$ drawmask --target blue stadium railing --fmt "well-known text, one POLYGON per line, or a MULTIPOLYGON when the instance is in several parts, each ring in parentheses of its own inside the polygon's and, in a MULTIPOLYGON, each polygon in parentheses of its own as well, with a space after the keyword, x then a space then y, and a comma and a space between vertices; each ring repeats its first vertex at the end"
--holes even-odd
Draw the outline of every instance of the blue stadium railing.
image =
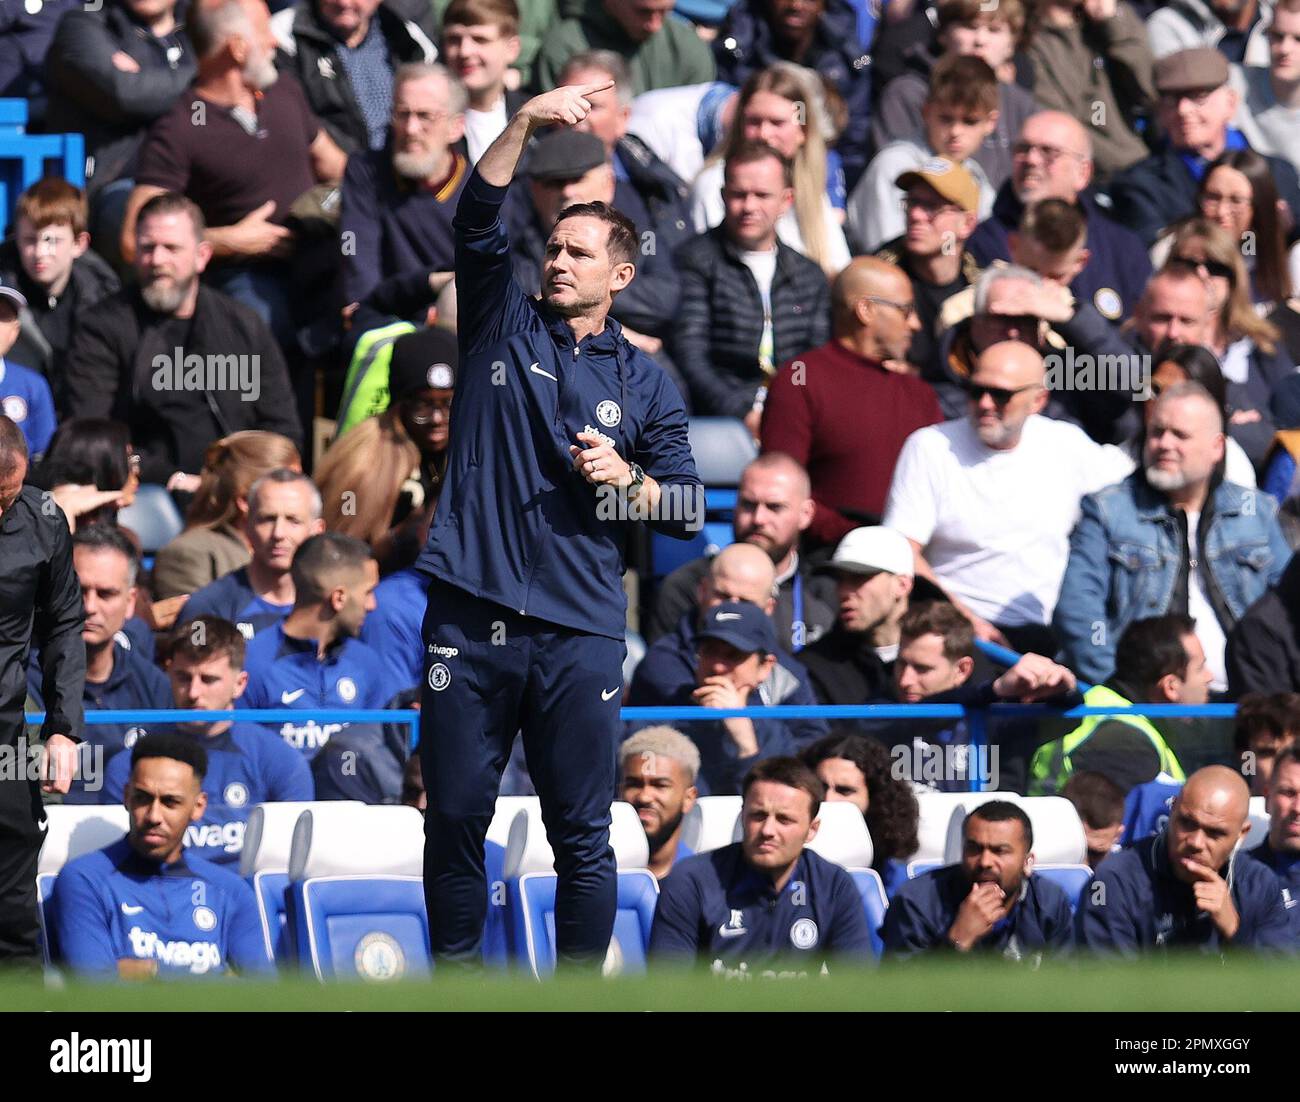
MULTIPOLYGON (((910 719, 966 719, 970 733, 970 744, 976 756, 971 773, 971 791, 981 791, 987 718, 1011 716, 1075 719, 1101 715, 1139 715, 1155 718, 1232 718, 1237 710, 1235 704, 1180 705, 1082 706, 1063 710, 1043 704, 1019 704, 1003 703, 982 710, 953 704, 812 705, 783 705, 721 709, 694 707, 625 707, 621 711, 622 721, 689 723, 693 721, 714 721, 725 718, 778 719, 804 718, 885 720, 910 719)), ((301 710, 280 708, 201 712, 187 709, 86 711, 85 718, 87 725, 192 723, 199 718, 211 722, 234 720, 271 723, 315 721, 319 723, 406 723, 411 730, 410 741, 413 747, 418 736, 419 713, 414 710, 355 710, 337 709, 301 710)), ((44 713, 27 713, 26 722, 35 725, 43 722, 44 713)))

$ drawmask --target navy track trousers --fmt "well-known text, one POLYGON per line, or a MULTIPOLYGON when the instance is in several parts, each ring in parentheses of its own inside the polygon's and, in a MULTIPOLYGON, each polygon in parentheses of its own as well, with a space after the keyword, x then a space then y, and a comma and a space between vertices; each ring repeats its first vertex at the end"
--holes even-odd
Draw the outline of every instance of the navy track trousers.
POLYGON ((581 632, 521 614, 435 578, 431 581, 422 632, 425 647, 419 749, 427 798, 424 880, 432 951, 437 962, 478 963, 488 900, 483 846, 516 732, 522 732, 528 769, 537 793, 558 876, 554 931, 558 961, 600 966, 612 935, 617 895, 616 863, 609 839, 610 805, 614 794, 625 641, 581 632))

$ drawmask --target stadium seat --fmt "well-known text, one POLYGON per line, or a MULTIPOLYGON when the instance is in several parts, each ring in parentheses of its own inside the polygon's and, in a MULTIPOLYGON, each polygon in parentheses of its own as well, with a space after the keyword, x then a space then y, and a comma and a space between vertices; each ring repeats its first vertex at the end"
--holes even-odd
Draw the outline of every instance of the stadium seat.
MULTIPOLYGON (((825 859, 848 869, 870 869, 874 859, 873 844, 863 816, 856 806, 845 801, 823 802, 818 813, 819 831, 806 847, 825 859)), ((738 819, 737 830, 741 826, 738 819)))
POLYGON ((1032 875, 1049 880, 1064 890, 1069 899, 1072 913, 1076 913, 1082 902, 1084 893, 1093 876, 1093 870, 1085 864, 1054 863, 1041 865, 1036 863, 1032 875))
POLYGON ((908 863, 907 868, 907 878, 912 879, 941 867, 943 867, 944 862, 940 861, 926 860, 913 860, 908 863))
POLYGON ((1124 826, 1121 842, 1125 847, 1130 846, 1144 838, 1163 829, 1167 822, 1173 799, 1181 789, 1181 784, 1158 781, 1151 781, 1136 786, 1129 791, 1125 799, 1124 826))
POLYGON ((917 851, 909 856, 909 862, 929 862, 942 865, 945 856, 949 829, 953 808, 959 805, 973 807, 987 800, 1008 798, 1015 794, 1000 791, 980 793, 944 793, 929 791, 917 794, 919 809, 918 834, 919 843, 917 851))
MULTIPOLYGON (((28 121, 28 102, 24 99, 2 99, 0 103, 0 239, 8 234, 9 222, 20 194, 48 174, 60 176, 77 187, 85 187, 85 150, 83 134, 27 134, 26 128, 28 121), (49 162, 54 162, 54 171, 49 173, 49 162)), ((41 6, 28 3, 27 12, 38 12, 41 6)))
POLYGON ((416 809, 403 806, 317 806, 301 812, 295 825, 289 858, 287 901, 299 964, 320 979, 355 978, 382 981, 429 974, 428 929, 422 884, 423 818, 416 809))
MULTIPOLYGON (((1029 817, 1033 828, 1034 840, 1032 852, 1036 861, 1045 864, 1082 864, 1086 858, 1086 841, 1082 824, 1074 807, 1068 800, 1061 796, 1028 797, 1008 795, 1002 798, 1021 806, 1029 817)), ((962 825, 965 815, 978 804, 958 804, 951 813, 944 858, 946 864, 960 860, 962 850, 962 825)))
POLYGON ((624 687, 630 685, 638 665, 645 655, 647 648, 646 644, 642 636, 628 629, 625 633, 625 640, 626 652, 622 667, 622 677, 624 687))
POLYGON ((52 873, 38 874, 36 883, 38 915, 42 956, 44 963, 47 967, 58 957, 58 948, 54 941, 54 929, 52 921, 53 891, 57 875, 52 873))
POLYGON ((698 473, 705 487, 734 487, 738 485, 743 468, 757 456, 758 449, 750 433, 741 420, 727 417, 691 417, 688 428, 690 446, 698 473))
POLYGON ((709 852, 730 844, 734 840, 742 806, 742 797, 733 795, 723 796, 706 796, 698 799, 693 809, 684 817, 681 838, 682 843, 695 853, 709 852))
POLYGON ((1251 796, 1249 804, 1248 820, 1251 828, 1240 844, 1243 850, 1252 850, 1264 843, 1268 836, 1270 823, 1266 798, 1262 796, 1251 796))
POLYGON ((540 823, 540 799, 536 796, 499 796, 496 801, 495 812, 487 833, 488 840, 504 848, 507 843, 511 827, 518 812, 522 809, 529 808, 540 823))
POLYGON ((153 484, 142 484, 138 488, 134 502, 119 512, 119 523, 134 532, 139 537, 143 553, 147 556, 155 553, 182 532, 184 527, 183 519, 171 495, 164 486, 153 484))
POLYGON ((866 917, 874 954, 878 960, 883 952, 883 942, 879 932, 885 918, 888 904, 884 885, 878 873, 872 868, 853 868, 848 870, 861 899, 866 917))
MULTIPOLYGON (((657 879, 646 869, 622 869, 618 872, 617 905, 613 932, 603 967, 606 976, 637 974, 645 971, 649 940, 659 889, 657 879)), ((520 933, 521 954, 533 976, 538 979, 553 972, 556 966, 554 915, 557 879, 554 873, 535 872, 522 875, 518 881, 519 912, 522 925, 520 933)))
POLYGON ((126 834, 129 827, 129 814, 122 805, 51 805, 46 808, 47 830, 38 861, 38 879, 45 875, 55 876, 68 861, 116 842, 126 834))
MULTIPOLYGON (((556 878, 553 870, 554 856, 546 837, 539 806, 523 805, 517 813, 509 831, 503 873, 505 882, 511 949, 516 960, 538 978, 554 969, 554 901, 556 878)), ((653 876, 644 867, 649 859, 648 844, 638 816, 630 804, 620 801, 611 804, 610 838, 619 871, 619 913, 606 967, 617 970, 644 968, 644 943, 638 950, 630 939, 633 930, 639 931, 648 889, 642 878, 628 873, 646 874, 654 886, 643 935, 647 940, 658 888, 653 876)))

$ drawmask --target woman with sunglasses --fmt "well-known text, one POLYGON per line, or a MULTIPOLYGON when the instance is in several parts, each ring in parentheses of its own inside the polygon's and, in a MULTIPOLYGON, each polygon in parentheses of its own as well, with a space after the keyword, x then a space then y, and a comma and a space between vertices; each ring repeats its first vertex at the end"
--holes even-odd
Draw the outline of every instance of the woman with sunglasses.
POLYGON ((445 471, 457 356, 455 335, 444 329, 427 329, 405 335, 395 342, 390 366, 389 391, 391 404, 384 412, 360 422, 332 444, 316 466, 315 477, 321 493, 326 528, 362 539, 371 545, 382 575, 412 566, 425 540, 445 471))
POLYGON ((1279 343, 1279 329, 1259 316, 1251 301, 1249 276, 1236 242, 1217 224, 1201 216, 1186 219, 1175 227, 1167 264, 1199 273, 1209 291, 1209 319, 1202 343, 1217 356, 1227 385, 1228 431, 1243 447, 1257 471, 1261 470, 1276 430, 1270 409, 1277 385, 1294 373, 1295 365, 1279 343))

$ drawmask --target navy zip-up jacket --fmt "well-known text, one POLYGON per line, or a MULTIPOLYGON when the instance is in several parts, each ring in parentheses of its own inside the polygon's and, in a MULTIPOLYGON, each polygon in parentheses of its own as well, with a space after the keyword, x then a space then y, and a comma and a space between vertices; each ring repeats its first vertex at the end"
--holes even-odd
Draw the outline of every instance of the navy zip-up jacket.
POLYGON ((487 184, 475 169, 462 194, 455 221, 460 367, 457 375, 446 476, 427 544, 415 568, 480 597, 567 628, 623 640, 627 607, 621 581, 628 522, 609 518, 611 502, 574 470, 569 450, 583 430, 609 437, 621 458, 639 463, 678 505, 651 525, 671 536, 689 538, 689 519, 702 520, 702 489, 690 450, 685 409, 679 393, 662 369, 623 338, 619 323, 607 317, 603 331, 576 343, 567 322, 543 303, 526 298, 513 277, 508 236, 498 215, 507 190, 487 184))
MULTIPOLYGON (((85 710, 170 709, 174 703, 168 679, 153 663, 132 649, 128 649, 113 641, 113 669, 104 683, 85 682, 82 699, 85 710)), ((102 747, 104 768, 118 755, 132 747, 139 738, 150 733, 150 724, 89 724, 84 727, 85 748, 81 750, 81 775, 74 778, 63 802, 70 804, 93 804, 102 802, 100 792, 105 782, 102 775, 90 775, 94 764, 88 753, 89 748, 102 747)), ((32 662, 28 670, 28 691, 38 709, 44 708, 39 666, 32 662)), ((168 730, 170 725, 153 725, 152 730, 168 730)))
MULTIPOLYGON (((947 936, 971 887, 962 865, 956 862, 904 882, 893 895, 881 932, 886 958, 906 959, 935 948, 956 953, 947 936)), ((1021 897, 1009 914, 976 944, 974 952, 996 952, 1009 959, 1020 960, 1028 954, 1069 952, 1074 942, 1070 902, 1064 891, 1046 878, 1031 876, 1025 879, 1021 897)))
POLYGON ((816 973, 830 956, 864 962, 874 958, 862 901, 847 871, 805 848, 781 894, 775 893, 768 878, 745 863, 741 843, 677 861, 662 883, 648 949, 652 961, 710 962, 712 971, 757 973, 760 967, 782 963, 816 973))
POLYGON ((1280 881, 1270 869, 1238 849, 1220 875, 1225 876, 1241 925, 1233 942, 1225 944, 1209 916, 1198 910, 1192 888, 1174 876, 1168 854, 1168 832, 1161 832, 1106 858, 1097 869, 1078 914, 1079 944, 1099 953, 1135 958, 1156 949, 1196 949, 1209 953, 1239 947, 1289 952, 1294 949, 1294 935, 1280 881))

